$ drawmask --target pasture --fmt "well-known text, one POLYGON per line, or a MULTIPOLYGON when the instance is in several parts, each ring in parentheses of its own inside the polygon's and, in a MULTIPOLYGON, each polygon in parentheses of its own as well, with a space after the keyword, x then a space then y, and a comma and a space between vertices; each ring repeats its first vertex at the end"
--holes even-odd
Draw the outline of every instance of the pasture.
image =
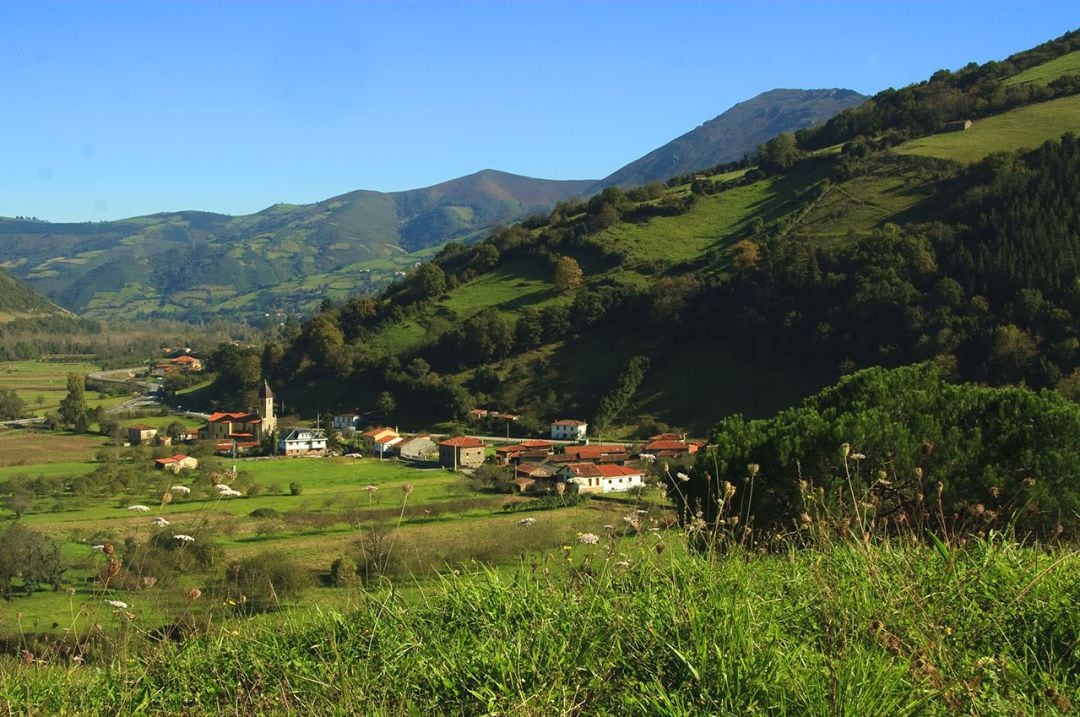
POLYGON ((1080 132, 1080 95, 1074 95, 1026 106, 974 122, 971 128, 965 131, 943 133, 916 139, 897 146, 894 150, 901 154, 911 154, 952 160, 964 163, 974 163, 994 152, 1033 149, 1047 141, 1057 139, 1066 132, 1080 132))

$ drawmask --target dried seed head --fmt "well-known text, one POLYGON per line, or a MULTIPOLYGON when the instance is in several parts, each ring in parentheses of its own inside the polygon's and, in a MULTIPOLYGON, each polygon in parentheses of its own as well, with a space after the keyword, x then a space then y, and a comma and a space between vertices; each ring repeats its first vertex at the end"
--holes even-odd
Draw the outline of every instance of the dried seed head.
POLYGON ((194 587, 188 591, 187 595, 188 599, 192 601, 196 600, 200 598, 202 594, 200 588, 194 587))
POLYGON ((747 464, 747 470, 748 474, 752 477, 756 476, 759 472, 760 468, 759 464, 753 463, 747 464))
POLYGON ((920 480, 923 478, 924 472, 922 468, 917 466, 914 470, 914 475, 916 479, 920 480))
POLYGON ((173 495, 169 492, 165 492, 162 497, 162 503, 169 504, 173 499, 173 495))
POLYGON ((402 490, 405 495, 410 494, 413 490, 413 484, 409 483, 402 484, 402 490))
POLYGON ((942 482, 940 480, 936 485, 937 494, 939 497, 943 494, 944 490, 944 486, 942 482))
POLYGON ((990 490, 991 496, 996 499, 1000 496, 1000 488, 997 486, 993 486, 990 490))
POLYGON ((1023 480, 1023 485, 1027 488, 1033 488, 1036 484, 1036 480, 1032 477, 1028 477, 1023 480))
POLYGON ((111 543, 108 543, 103 546, 102 551, 107 555, 112 555, 115 553, 115 549, 111 543))
POLYGON ((111 560, 108 564, 106 571, 106 577, 114 577, 120 572, 121 566, 121 562, 118 560, 111 560))
POLYGON ((846 442, 841 444, 840 448, 841 456, 846 459, 851 453, 851 445, 846 442))

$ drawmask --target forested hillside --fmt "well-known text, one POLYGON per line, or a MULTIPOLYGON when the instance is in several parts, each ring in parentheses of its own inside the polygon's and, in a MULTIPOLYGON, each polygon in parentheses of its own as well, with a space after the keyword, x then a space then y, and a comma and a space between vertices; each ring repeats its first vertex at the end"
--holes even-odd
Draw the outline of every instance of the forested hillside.
POLYGON ((66 312, 30 286, 18 281, 2 269, 0 269, 0 323, 14 319, 55 314, 66 314, 66 312))
MULTIPOLYGON (((377 299, 356 299, 326 307, 293 340, 267 348, 263 367, 312 411, 331 404, 371 406, 382 391, 394 396, 400 420, 424 422, 461 416, 474 403, 523 412, 538 422, 562 414, 592 419, 597 430, 644 434, 663 423, 702 430, 727 412, 766 416, 857 367, 933 360, 950 378, 1054 388, 1075 396, 1078 387, 1080 276, 1080 156, 1078 116, 1059 113, 1059 102, 1073 101, 1080 86, 1069 73, 1050 79, 1042 65, 1071 54, 1077 32, 1007 62, 965 69, 904 90, 913 117, 949 118, 933 100, 947 88, 961 108, 992 87, 1027 87, 1019 99, 1006 90, 1008 111, 977 122, 961 160, 926 154, 920 138, 896 144, 898 131, 912 137, 935 127, 871 112, 878 129, 858 135, 822 127, 845 143, 810 152, 807 137, 783 134, 759 147, 754 168, 726 164, 669 182, 623 191, 612 187, 586 202, 562 202, 552 214, 499 230, 475 246, 452 243, 377 299), (1014 112, 1042 118, 1022 134, 974 130, 1009 121, 1014 112), (1046 84, 1007 84, 1021 72, 1040 73, 1046 84)), ((875 97, 869 108, 885 106, 892 90, 875 97)))

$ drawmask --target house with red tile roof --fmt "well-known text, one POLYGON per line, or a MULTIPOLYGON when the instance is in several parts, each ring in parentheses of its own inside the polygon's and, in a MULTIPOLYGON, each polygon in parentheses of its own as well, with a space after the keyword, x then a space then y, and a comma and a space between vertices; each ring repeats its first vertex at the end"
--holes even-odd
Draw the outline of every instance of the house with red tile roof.
POLYGON ((601 464, 578 463, 564 465, 559 472, 559 476, 567 481, 577 484, 579 492, 586 493, 607 493, 628 491, 643 485, 644 473, 643 469, 613 464, 601 464))
POLYGON ((584 421, 573 419, 560 419, 551 423, 550 428, 552 440, 581 440, 585 438, 587 433, 588 424, 584 421))
POLYGON ((688 441, 680 439, 665 439, 651 440, 642 447, 641 452, 644 455, 651 455, 657 457, 667 457, 674 458, 691 454, 696 453, 701 446, 701 442, 688 441))
POLYGON ((477 468, 484 463, 486 456, 486 444, 479 439, 472 437, 461 436, 439 441, 439 462, 441 466, 457 470, 463 468, 477 468))
POLYGON ((198 435, 200 440, 212 440, 216 442, 216 451, 221 452, 230 452, 235 448, 241 450, 248 450, 259 447, 276 429, 276 419, 273 403, 274 394, 265 380, 259 392, 259 406, 256 412, 244 411, 217 411, 211 414, 206 425, 199 429, 198 435))

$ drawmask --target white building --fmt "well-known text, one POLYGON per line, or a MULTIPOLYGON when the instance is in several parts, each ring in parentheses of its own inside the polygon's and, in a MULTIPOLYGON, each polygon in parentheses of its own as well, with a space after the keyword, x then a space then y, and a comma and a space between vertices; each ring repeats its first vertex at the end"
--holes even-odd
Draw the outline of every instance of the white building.
POLYGON ((309 453, 326 451, 327 446, 327 440, 323 432, 317 429, 293 428, 279 441, 279 449, 280 453, 287 456, 292 455, 301 455, 309 453))
POLYGON ((554 440, 580 440, 586 438, 587 428, 588 424, 584 421, 569 419, 561 419, 551 423, 551 438, 554 440))
POLYGON ((361 415, 353 413, 339 414, 333 416, 332 423, 333 430, 345 430, 350 429, 354 430, 360 427, 361 423, 361 415))

